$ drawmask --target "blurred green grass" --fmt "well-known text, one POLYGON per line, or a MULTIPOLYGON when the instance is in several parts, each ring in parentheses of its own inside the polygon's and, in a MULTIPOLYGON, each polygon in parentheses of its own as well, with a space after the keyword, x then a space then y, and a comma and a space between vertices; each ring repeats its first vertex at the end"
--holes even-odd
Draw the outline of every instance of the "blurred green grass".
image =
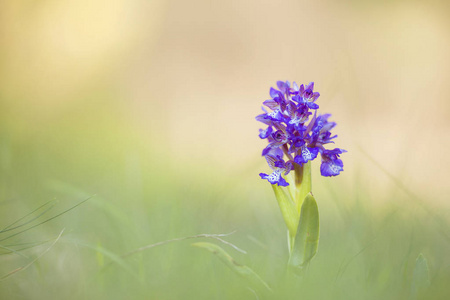
MULTIPOLYGON (((259 294, 260 299, 410 299, 416 258, 422 253, 428 262, 431 283, 422 297, 426 299, 450 299, 449 223, 443 211, 426 203, 428 199, 413 198, 393 181, 389 199, 380 203, 369 186, 373 176, 387 176, 381 172, 364 173, 363 169, 353 178, 344 175, 329 181, 314 174, 313 188, 319 207, 321 222, 321 235, 318 254, 302 278, 285 278, 284 268, 287 261, 286 234, 283 221, 270 187, 256 176, 262 165, 259 157, 237 168, 240 172, 223 170, 209 160, 183 160, 167 150, 167 142, 154 132, 143 133, 137 124, 122 115, 119 108, 112 105, 107 109, 99 102, 85 110, 75 108, 44 124, 25 127, 26 121, 3 122, 0 138, 1 158, 1 172, 0 227, 4 227, 50 200, 56 199, 54 207, 32 224, 58 213, 93 195, 88 201, 56 219, 2 242, 2 246, 20 249, 20 243, 48 241, 42 245, 21 251, 27 258, 0 249, 0 277, 38 257, 65 227, 64 234, 47 253, 28 268, 0 282, 0 299, 256 299, 248 284, 229 269, 213 255, 190 246, 193 240, 181 241, 152 248, 123 259, 120 255, 142 246, 170 239, 205 233, 220 233, 237 232, 225 239, 248 252, 244 255, 225 245, 220 245, 239 262, 253 268, 274 290, 273 294, 259 294)), ((416 193, 413 187, 407 187, 410 193, 416 193)), ((2 232, 0 240, 10 233, 2 232)), ((219 242, 199 239, 194 241, 219 242)))

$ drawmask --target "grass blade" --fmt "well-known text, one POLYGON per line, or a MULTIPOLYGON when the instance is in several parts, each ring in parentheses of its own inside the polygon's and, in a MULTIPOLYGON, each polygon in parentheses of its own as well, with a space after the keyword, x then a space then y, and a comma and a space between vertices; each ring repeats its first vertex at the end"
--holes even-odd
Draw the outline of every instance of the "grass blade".
POLYGON ((416 260, 415 268, 414 269, 411 287, 411 292, 410 299, 416 299, 419 297, 423 297, 427 289, 430 285, 430 277, 428 265, 427 261, 421 252, 416 260))
POLYGON ((45 210, 37 216, 30 220, 26 222, 21 224, 14 227, 11 226, 13 226, 26 218, 36 212, 48 205, 48 204, 56 202, 53 200, 45 203, 29 213, 22 217, 18 219, 12 223, 1 230, 0 229, 0 233, 1 233, 13 230, 19 228, 32 222, 47 212, 52 208, 54 207, 54 204, 50 207, 45 210))
POLYGON ((43 221, 39 223, 29 227, 21 231, 15 233, 11 235, 0 240, 0 242, 1 242, 10 238, 18 235, 29 230, 48 222, 70 211, 87 201, 93 197, 94 196, 91 196, 86 199, 80 202, 66 210, 58 214, 43 221))
POLYGON ((126 263, 122 257, 103 247, 99 244, 95 245, 95 246, 90 244, 77 241, 73 242, 79 246, 85 247, 87 248, 95 251, 98 258, 99 253, 100 254, 108 258, 113 262, 121 267, 125 270, 136 279, 140 279, 137 273, 126 263))
POLYGON ((256 273, 250 268, 244 265, 238 263, 224 250, 220 247, 214 244, 205 242, 193 243, 192 246, 193 246, 205 249, 214 254, 223 262, 233 271, 237 274, 246 279, 250 282, 256 287, 260 289, 262 288, 265 290, 272 291, 266 282, 256 273))
POLYGON ((189 239, 204 238, 210 238, 215 239, 232 247, 238 251, 243 253, 247 253, 244 250, 240 249, 236 246, 220 238, 220 237, 224 237, 232 234, 235 232, 230 232, 232 233, 222 234, 200 234, 192 236, 178 238, 167 240, 160 242, 144 246, 126 253, 120 256, 120 257, 124 258, 151 248, 167 244, 179 241, 181 241, 189 239))
POLYGON ((23 271, 30 267, 32 265, 49 251, 58 241, 61 237, 64 231, 64 229, 63 229, 58 236, 50 246, 38 256, 30 262, 27 264, 12 271, 5 275, 1 277, 0 276, 0 281, 6 280, 8 278, 18 273, 19 272, 23 271))

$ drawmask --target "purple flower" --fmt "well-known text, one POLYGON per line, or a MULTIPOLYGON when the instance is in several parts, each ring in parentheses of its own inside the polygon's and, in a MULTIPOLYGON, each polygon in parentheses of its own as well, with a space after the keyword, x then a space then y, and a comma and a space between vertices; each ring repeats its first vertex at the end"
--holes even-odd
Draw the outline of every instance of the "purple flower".
POLYGON ((336 122, 328 122, 328 118, 332 115, 328 114, 324 114, 326 115, 321 115, 315 119, 311 128, 311 135, 310 144, 315 145, 322 146, 328 143, 334 143, 331 140, 337 137, 337 135, 331 136, 330 130, 336 126, 336 122))
POLYGON ((264 156, 272 149, 278 148, 288 142, 288 136, 286 131, 284 127, 280 127, 278 128, 282 128, 271 134, 271 141, 268 146, 264 149, 262 155, 264 156))
POLYGON ((266 130, 260 129, 259 137, 262 139, 265 139, 269 137, 272 132, 272 130, 273 130, 271 126, 269 126, 266 130))
POLYGON ((300 153, 294 158, 294 162, 298 163, 296 164, 301 164, 306 163, 313 160, 317 157, 318 154, 320 149, 317 147, 309 148, 311 147, 302 146, 300 149, 300 153))
POLYGON ((297 107, 297 106, 294 102, 290 102, 287 106, 287 113, 289 118, 287 126, 292 125, 297 126, 297 128, 300 124, 304 124, 307 120, 311 112, 307 111, 309 110, 303 106, 297 107))
POLYGON ((322 163, 320 169, 322 177, 323 176, 334 176, 339 175, 342 170, 343 172, 343 163, 341 159, 339 159, 339 155, 347 151, 342 149, 336 148, 332 150, 324 150, 321 155, 322 157, 322 163))
POLYGON ((314 86, 314 82, 310 82, 306 87, 306 89, 302 84, 299 88, 298 94, 296 94, 293 98, 294 101, 298 102, 298 103, 306 106, 311 109, 317 109, 320 107, 315 103, 314 103, 318 98, 321 95, 317 92, 313 92, 314 86))
POLYGON ((283 159, 279 156, 265 155, 266 159, 270 167, 273 171, 270 175, 263 173, 259 174, 262 179, 266 179, 272 184, 277 184, 280 186, 287 186, 289 185, 283 177, 281 176, 284 171, 284 175, 287 175, 293 168, 293 164, 289 161, 285 163, 283 159))
POLYGON ((290 90, 290 82, 288 81, 285 82, 281 81, 277 81, 277 86, 282 93, 285 94, 289 92, 290 90))
POLYGON ((331 130, 336 126, 335 122, 328 121, 331 114, 317 115, 317 110, 319 106, 315 103, 320 96, 319 92, 314 92, 314 83, 312 82, 305 86, 303 84, 299 86, 295 82, 291 85, 289 81, 277 81, 277 88, 270 88, 270 98, 262 103, 272 111, 263 108, 264 113, 257 116, 256 120, 268 125, 266 129, 260 129, 259 138, 268 140, 268 144, 261 154, 266 158, 273 172, 269 175, 261 173, 261 178, 266 179, 273 184, 284 186, 289 185, 282 177, 283 172, 287 173, 292 169, 294 163, 301 165, 313 160, 320 154, 322 158, 321 171, 322 176, 337 176, 343 169, 343 164, 338 155, 347 151, 337 148, 330 150, 325 149, 326 144, 333 143, 337 136, 331 134, 331 130), (283 162, 286 155, 287 163, 283 162))

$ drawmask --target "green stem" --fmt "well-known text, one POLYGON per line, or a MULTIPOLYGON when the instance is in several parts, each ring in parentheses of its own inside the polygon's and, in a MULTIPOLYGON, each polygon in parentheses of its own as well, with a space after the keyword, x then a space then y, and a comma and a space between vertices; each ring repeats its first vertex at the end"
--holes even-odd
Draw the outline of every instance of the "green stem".
POLYGON ((294 249, 295 240, 296 232, 292 232, 288 230, 288 245, 289 251, 289 255, 290 257, 294 249))
POLYGON ((292 253, 294 248, 295 240, 298 228, 298 221, 300 218, 302 205, 306 196, 310 193, 312 188, 311 175, 311 161, 309 161, 305 164, 300 165, 298 164, 294 164, 294 180, 295 188, 294 197, 293 201, 295 206, 295 211, 297 223, 295 225, 295 229, 289 231, 288 243, 290 252, 289 250, 290 256, 292 253))
POLYGON ((301 212, 301 208, 305 198, 311 191, 312 186, 311 183, 311 163, 310 161, 305 164, 300 165, 298 164, 294 164, 294 172, 292 172, 285 178, 289 184, 287 190, 275 184, 272 186, 280 208, 283 217, 288 229, 288 242, 289 252, 292 253, 294 246, 296 236, 301 212))
POLYGON ((305 198, 311 191, 312 187, 311 174, 311 161, 309 161, 305 164, 300 165, 296 164, 294 168, 295 174, 295 186, 296 190, 294 202, 296 204, 297 212, 298 216, 300 216, 301 210, 302 205, 305 198))

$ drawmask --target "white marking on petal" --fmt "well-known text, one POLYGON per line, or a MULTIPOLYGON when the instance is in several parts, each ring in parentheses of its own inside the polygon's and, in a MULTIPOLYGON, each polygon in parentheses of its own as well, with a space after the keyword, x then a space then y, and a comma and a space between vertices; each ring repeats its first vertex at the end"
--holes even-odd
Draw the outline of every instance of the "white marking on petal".
POLYGON ((275 110, 269 113, 268 116, 273 117, 271 118, 275 118, 277 115, 279 111, 279 109, 275 110))
POLYGON ((295 116, 289 123, 289 124, 293 124, 298 125, 301 121, 301 119, 297 116, 295 116))
POLYGON ((334 164, 331 164, 330 166, 330 170, 334 173, 339 173, 341 171, 340 167, 334 164))
POLYGON ((312 158, 312 153, 306 148, 308 147, 303 147, 302 150, 302 157, 306 160, 311 160, 312 158))
POLYGON ((274 171, 273 173, 268 176, 268 180, 272 183, 272 182, 276 182, 280 180, 279 179, 281 175, 279 171, 274 171))

